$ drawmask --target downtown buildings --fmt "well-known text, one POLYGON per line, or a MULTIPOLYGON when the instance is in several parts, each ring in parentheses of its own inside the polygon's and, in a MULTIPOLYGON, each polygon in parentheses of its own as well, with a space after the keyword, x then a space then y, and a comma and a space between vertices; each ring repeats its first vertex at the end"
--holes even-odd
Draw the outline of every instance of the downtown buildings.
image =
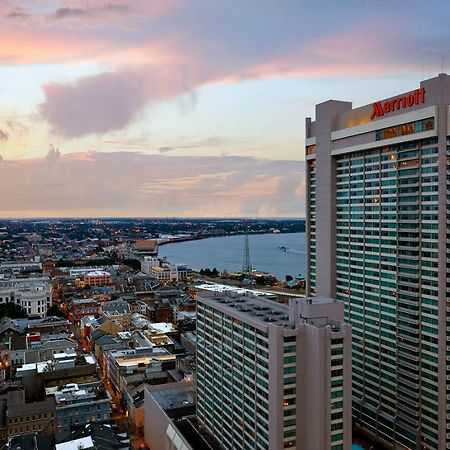
POLYGON ((309 273, 307 294, 335 298, 345 306, 345 322, 352 324, 353 416, 356 423, 394 448, 421 449, 444 449, 450 446, 450 309, 447 299, 450 283, 450 267, 448 222, 450 206, 449 173, 450 77, 442 73, 436 78, 424 81, 414 91, 355 109, 347 102, 329 101, 316 106, 316 120, 306 119, 306 145, 308 204, 307 212, 309 273))
POLYGON ((343 323, 343 305, 329 299, 292 299, 289 307, 248 293, 240 294, 201 293, 197 300, 197 415, 199 420, 226 449, 235 450, 265 449, 274 450, 285 448, 301 450, 349 450, 351 446, 351 327, 343 323))

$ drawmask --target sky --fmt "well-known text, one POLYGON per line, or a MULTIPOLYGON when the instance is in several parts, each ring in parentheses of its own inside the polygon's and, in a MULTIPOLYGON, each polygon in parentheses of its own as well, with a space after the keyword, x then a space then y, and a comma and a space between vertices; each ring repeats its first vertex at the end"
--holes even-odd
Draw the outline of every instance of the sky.
POLYGON ((350 101, 359 106, 417 88, 420 81, 450 70, 450 3, 442 0, 341 0, 0 0, 0 217, 304 217, 305 211, 304 117, 314 117, 315 104, 331 99, 350 101))

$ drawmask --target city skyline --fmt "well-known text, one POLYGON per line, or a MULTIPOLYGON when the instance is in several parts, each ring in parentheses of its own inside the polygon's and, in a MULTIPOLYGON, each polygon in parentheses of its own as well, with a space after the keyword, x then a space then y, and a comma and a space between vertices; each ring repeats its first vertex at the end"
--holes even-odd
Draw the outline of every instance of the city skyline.
POLYGON ((192 217, 252 216, 257 217, 305 217, 304 117, 310 114, 315 104, 330 98, 350 99, 356 107, 417 87, 420 80, 448 70, 448 33, 445 21, 450 7, 434 0, 425 10, 420 2, 350 2, 344 6, 327 1, 305 5, 295 2, 250 1, 238 7, 231 2, 181 1, 9 1, 0 4, 1 35, 0 64, 0 190, 7 193, 0 204, 1 217, 187 216, 192 217))

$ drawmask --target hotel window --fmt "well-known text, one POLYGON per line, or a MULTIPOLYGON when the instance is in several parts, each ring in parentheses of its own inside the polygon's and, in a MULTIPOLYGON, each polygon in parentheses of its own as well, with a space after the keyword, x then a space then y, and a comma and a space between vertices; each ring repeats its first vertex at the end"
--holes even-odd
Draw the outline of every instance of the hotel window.
MULTIPOLYGON (((434 130, 434 117, 421 120, 379 130, 375 131, 375 140, 380 140, 394 138, 400 136, 418 133, 425 131, 434 130)), ((389 151, 389 147, 387 146, 382 149, 383 153, 389 151)), ((424 141, 424 145, 426 144, 424 141)))
POLYGON ((433 130, 434 128, 434 118, 428 118, 430 119, 426 119, 424 124, 425 126, 425 130, 433 130))
POLYGON ((382 139, 387 139, 397 137, 398 132, 396 127, 390 127, 392 128, 388 128, 382 131, 382 139))
POLYGON ((401 135, 405 135, 412 134, 415 132, 415 124, 413 123, 409 123, 401 126, 401 135))
POLYGON ((311 145, 306 147, 306 154, 309 155, 315 154, 316 149, 316 145, 311 145))

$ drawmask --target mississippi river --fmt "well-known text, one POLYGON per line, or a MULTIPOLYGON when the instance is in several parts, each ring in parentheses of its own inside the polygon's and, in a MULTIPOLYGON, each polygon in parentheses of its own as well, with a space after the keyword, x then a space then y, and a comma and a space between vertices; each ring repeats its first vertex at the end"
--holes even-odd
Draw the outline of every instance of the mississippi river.
MULTIPOLYGON (((241 271, 244 263, 244 257, 245 239, 244 235, 211 238, 168 244, 159 247, 159 258, 166 257, 168 261, 178 264, 185 264, 192 269, 199 270, 203 268, 216 268, 220 271, 226 270, 230 272, 241 271)), ((306 276, 306 233, 291 233, 283 234, 272 234, 249 235, 250 259, 251 264, 256 270, 272 274, 282 281, 287 274, 294 277, 299 275, 306 276), (279 248, 283 246, 286 250, 279 248)))

